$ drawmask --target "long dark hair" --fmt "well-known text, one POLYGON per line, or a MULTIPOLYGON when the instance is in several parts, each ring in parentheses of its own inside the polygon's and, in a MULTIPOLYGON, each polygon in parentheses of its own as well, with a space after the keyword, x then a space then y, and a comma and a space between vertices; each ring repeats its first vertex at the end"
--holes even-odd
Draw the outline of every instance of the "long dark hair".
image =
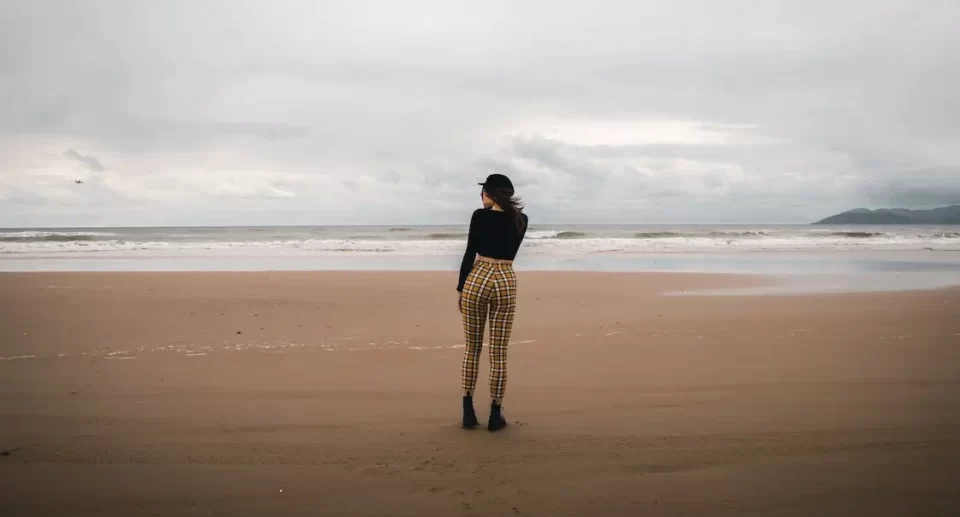
POLYGON ((515 196, 513 189, 502 188, 485 189, 484 190, 489 197, 510 217, 516 226, 518 234, 522 234, 526 229, 526 225, 522 215, 523 205, 521 199, 515 196))

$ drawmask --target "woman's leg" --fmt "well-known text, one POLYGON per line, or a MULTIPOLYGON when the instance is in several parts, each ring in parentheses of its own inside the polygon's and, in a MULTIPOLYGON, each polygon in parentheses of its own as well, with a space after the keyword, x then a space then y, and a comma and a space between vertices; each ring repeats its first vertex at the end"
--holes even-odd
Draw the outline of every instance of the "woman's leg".
POLYGON ((505 393, 507 378, 507 350, 512 330, 516 306, 517 279, 512 267, 502 267, 498 272, 494 282, 490 313, 490 389, 493 405, 500 406, 505 393))
POLYGON ((488 307, 491 293, 490 278, 491 270, 478 264, 470 274, 464 284, 461 301, 461 308, 465 340, 465 349, 462 364, 462 385, 466 396, 472 396, 475 388, 479 370, 479 363, 482 346, 485 322, 488 312, 488 307))

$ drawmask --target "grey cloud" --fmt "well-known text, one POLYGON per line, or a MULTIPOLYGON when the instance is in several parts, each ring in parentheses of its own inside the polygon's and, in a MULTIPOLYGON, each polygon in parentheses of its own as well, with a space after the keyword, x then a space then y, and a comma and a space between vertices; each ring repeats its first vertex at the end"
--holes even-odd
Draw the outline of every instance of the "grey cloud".
POLYGON ((310 135, 311 129, 304 125, 280 122, 268 122, 248 121, 237 122, 217 120, 200 121, 171 117, 156 118, 131 116, 127 114, 91 113, 86 108, 70 109, 58 106, 50 106, 19 116, 13 115, 0 124, 0 133, 13 134, 21 133, 55 135, 94 135, 109 141, 114 148, 140 150, 160 147, 172 150, 204 147, 227 138, 238 137, 253 137, 272 142, 276 141, 302 139, 310 135))
POLYGON ((222 122, 214 125, 214 127, 219 129, 226 134, 235 135, 244 135, 255 136, 269 140, 281 140, 303 138, 310 134, 310 129, 306 127, 291 124, 275 123, 260 123, 250 122, 240 123, 222 122))
POLYGON ((513 139, 511 146, 516 155, 534 158, 553 165, 561 165, 553 161, 558 154, 566 154, 574 156, 586 156, 611 160, 622 160, 641 157, 659 158, 663 159, 682 158, 700 160, 734 160, 741 161, 756 158, 771 158, 784 156, 797 151, 785 145, 769 144, 654 144, 628 145, 582 145, 538 136, 513 139))
POLYGON ((63 156, 73 159, 81 163, 91 172, 101 172, 105 170, 104 166, 101 163, 98 158, 92 155, 83 155, 73 149, 69 149, 63 153, 63 156))
MULTIPOLYGON (((109 153, 110 174, 126 195, 151 190, 150 178, 160 173, 171 184, 190 175, 211 174, 247 185, 251 207, 235 208, 229 201, 183 187, 182 197, 211 208, 196 212, 199 224, 213 212, 219 221, 267 213, 284 193, 256 185, 282 185, 296 177, 296 207, 329 223, 338 219, 308 203, 311 194, 350 192, 358 212, 389 221, 404 215, 431 223, 433 213, 392 198, 413 196, 440 205, 476 203, 476 179, 494 171, 512 175, 531 207, 554 217, 696 219, 700 205, 726 219, 783 217, 801 222, 854 206, 878 203, 927 204, 951 199, 957 183, 948 175, 902 171, 956 171, 960 164, 960 53, 960 3, 899 0, 781 2, 738 0, 721 3, 598 0, 589 4, 487 1, 466 9, 451 2, 427 1, 409 5, 356 1, 277 0, 268 7, 257 1, 152 2, 7 0, 0 18, 0 95, 11 101, 0 103, 0 201, 22 183, 42 198, 46 180, 28 167, 53 154, 104 173, 97 157, 60 153, 65 148, 109 153), (698 141, 681 133, 672 139, 611 144, 599 135, 548 137, 555 121, 585 121, 595 128, 648 120, 688 121, 698 131, 722 136, 725 141, 698 141)), ((143 202, 118 195, 101 202, 118 211, 143 202)), ((191 215, 158 203, 150 220, 191 215)), ((65 165, 50 158, 39 168, 47 172, 65 165)), ((64 204, 61 215, 67 221, 78 211, 64 204)))
POLYGON ((886 180, 882 179, 873 181, 864 188, 865 193, 872 204, 892 208, 900 207, 921 208, 933 208, 947 205, 960 204, 960 168, 955 169, 907 171, 896 177, 886 180))

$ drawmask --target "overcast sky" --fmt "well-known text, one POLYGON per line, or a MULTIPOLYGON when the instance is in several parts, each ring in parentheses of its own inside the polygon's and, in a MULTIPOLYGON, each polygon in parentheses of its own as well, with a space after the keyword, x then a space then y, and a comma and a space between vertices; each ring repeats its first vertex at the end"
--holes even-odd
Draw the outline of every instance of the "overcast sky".
POLYGON ((465 222, 480 200, 477 182, 493 171, 511 176, 534 223, 806 222, 854 207, 931 207, 960 201, 960 1, 783 1, 420 1, 0 0, 0 226, 275 224, 404 224, 465 222))

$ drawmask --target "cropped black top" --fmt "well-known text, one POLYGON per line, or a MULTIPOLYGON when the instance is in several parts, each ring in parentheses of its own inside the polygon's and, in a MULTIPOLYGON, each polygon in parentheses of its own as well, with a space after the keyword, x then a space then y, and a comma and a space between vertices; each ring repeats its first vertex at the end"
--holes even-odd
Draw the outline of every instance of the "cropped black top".
POLYGON ((522 231, 518 230, 512 218, 505 212, 488 209, 477 209, 472 215, 466 249, 461 265, 457 290, 462 292, 465 282, 473 267, 477 255, 495 259, 514 260, 525 235, 528 222, 527 215, 520 213, 524 223, 522 231))

